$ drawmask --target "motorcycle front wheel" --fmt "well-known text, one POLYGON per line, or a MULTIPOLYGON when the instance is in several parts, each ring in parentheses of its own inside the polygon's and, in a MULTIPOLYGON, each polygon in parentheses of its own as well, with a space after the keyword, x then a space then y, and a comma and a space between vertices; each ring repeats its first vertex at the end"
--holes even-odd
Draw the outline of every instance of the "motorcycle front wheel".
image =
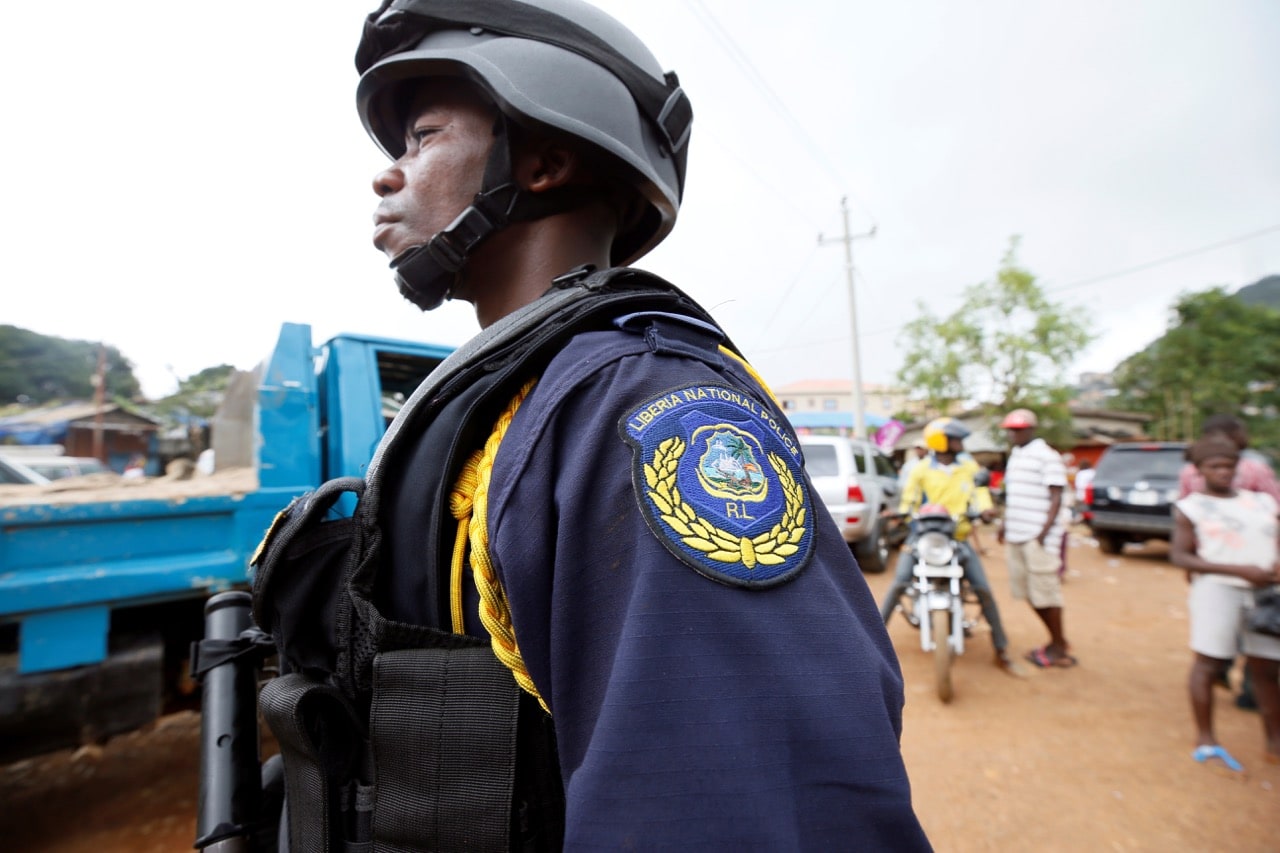
POLYGON ((939 698, 943 703, 949 703, 953 697, 953 690, 951 674, 953 655, 951 640, 950 612, 946 610, 931 610, 931 626, 934 643, 934 669, 936 690, 939 698))
POLYGON ((920 608, 917 595, 913 592, 908 591, 902 594, 899 599, 898 608, 910 626, 918 630, 921 626, 920 615, 920 608))

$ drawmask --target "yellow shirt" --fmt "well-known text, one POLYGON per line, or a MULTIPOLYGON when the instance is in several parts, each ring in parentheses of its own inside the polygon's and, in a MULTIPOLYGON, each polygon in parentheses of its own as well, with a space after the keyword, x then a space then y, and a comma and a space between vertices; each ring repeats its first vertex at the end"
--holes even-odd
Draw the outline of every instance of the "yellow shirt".
POLYGON ((967 538, 972 525, 964 515, 970 509, 980 512, 993 508, 993 504, 988 488, 975 485, 974 477, 980 470, 980 466, 970 458, 944 466, 932 456, 918 464, 911 470, 901 496, 899 512, 910 514, 925 503, 942 504, 957 520, 957 539, 962 541, 967 538))

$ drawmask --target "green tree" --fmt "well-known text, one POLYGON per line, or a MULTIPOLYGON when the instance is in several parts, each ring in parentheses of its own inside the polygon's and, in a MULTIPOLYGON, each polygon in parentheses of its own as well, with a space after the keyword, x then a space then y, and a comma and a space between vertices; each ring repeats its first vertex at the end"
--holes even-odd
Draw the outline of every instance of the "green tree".
POLYGON ((165 417, 180 415, 192 415, 209 418, 215 414, 222 400, 231 377, 237 371, 233 365, 223 364, 206 368, 179 381, 179 388, 174 394, 157 401, 152 407, 155 413, 165 417))
POLYGON ((227 364, 223 364, 206 368, 179 381, 179 393, 192 393, 212 391, 221 392, 225 390, 230 378, 237 371, 234 366, 227 364))
POLYGON ((0 325, 0 404, 16 402, 41 403, 56 400, 88 400, 95 395, 94 377, 97 371, 100 348, 105 356, 106 397, 131 399, 140 395, 140 386, 133 372, 133 365, 114 347, 94 342, 67 339, 43 335, 11 325, 0 325))
POLYGON ((1114 379, 1119 394, 1116 405, 1153 416, 1149 431, 1159 439, 1188 439, 1197 436, 1204 417, 1218 413, 1236 414, 1248 423, 1254 444, 1274 450, 1280 449, 1280 386, 1280 311, 1262 304, 1249 304, 1218 287, 1181 296, 1174 305, 1168 330, 1164 335, 1117 366, 1114 379))
POLYGON ((1093 337, 1084 311, 1051 301, 1029 271, 1019 266, 1017 258, 1018 238, 1013 236, 994 279, 967 287, 960 307, 946 317, 937 317, 924 303, 919 303, 919 316, 906 325, 900 340, 906 355, 897 380, 911 391, 911 396, 939 414, 954 410, 957 406, 982 407, 995 412, 1021 407, 1031 408, 1041 414, 1043 435, 1052 443, 1068 440, 1069 418, 1066 405, 1072 393, 1063 373, 1093 337))

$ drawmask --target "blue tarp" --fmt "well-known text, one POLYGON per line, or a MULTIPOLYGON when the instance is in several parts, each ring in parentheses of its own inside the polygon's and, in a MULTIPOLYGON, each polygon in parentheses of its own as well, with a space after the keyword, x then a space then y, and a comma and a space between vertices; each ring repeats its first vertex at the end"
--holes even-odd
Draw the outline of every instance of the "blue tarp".
MULTIPOLYGON (((854 417, 852 413, 835 411, 833 412, 786 412, 787 416, 794 427, 814 429, 823 428, 839 428, 852 429, 854 417)), ((888 418, 870 413, 864 413, 865 426, 870 430, 875 430, 887 422, 888 418)))
POLYGON ((35 424, 24 422, 19 418, 0 419, 0 443, 28 445, 56 444, 65 442, 68 426, 68 421, 50 424, 35 424))

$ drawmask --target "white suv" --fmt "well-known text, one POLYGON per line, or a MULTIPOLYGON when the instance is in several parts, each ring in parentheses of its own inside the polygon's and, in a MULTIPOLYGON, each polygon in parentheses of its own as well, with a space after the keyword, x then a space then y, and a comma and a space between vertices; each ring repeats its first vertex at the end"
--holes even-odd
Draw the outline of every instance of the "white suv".
POLYGON ((828 435, 800 435, 799 439, 808 474, 815 490, 853 551, 864 573, 879 573, 885 571, 889 560, 890 546, 880 514, 884 510, 896 509, 899 488, 896 470, 888 456, 867 441, 828 435))
POLYGON ((110 471, 97 459, 84 457, 9 455, 0 453, 0 484, 25 484, 48 485, 51 481, 67 477, 82 476, 110 471))

